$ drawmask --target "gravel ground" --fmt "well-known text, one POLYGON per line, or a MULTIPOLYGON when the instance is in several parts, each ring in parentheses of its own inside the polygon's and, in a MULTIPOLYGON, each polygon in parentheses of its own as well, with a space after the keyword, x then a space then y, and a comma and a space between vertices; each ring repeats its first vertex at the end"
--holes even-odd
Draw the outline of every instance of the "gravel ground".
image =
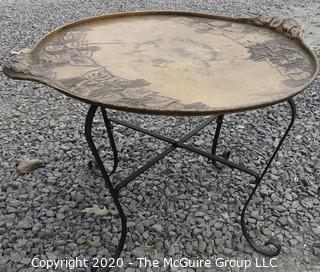
MULTIPOLYGON (((31 268, 31 258, 54 259, 97 256, 108 257, 116 244, 120 225, 112 202, 102 180, 87 169, 87 163, 91 156, 84 138, 83 125, 88 105, 70 99, 37 83, 10 80, 0 72, 0 141, 1 145, 0 178, 0 271, 50 271, 31 268), (17 162, 24 158, 37 158, 45 161, 45 166, 29 174, 22 175, 17 172, 17 162), (95 216, 81 211, 94 205, 107 208, 108 214, 104 216, 95 216)), ((155 259, 167 257, 237 258, 262 261, 262 257, 253 251, 243 237, 239 223, 240 212, 251 188, 249 176, 227 168, 216 170, 207 160, 190 153, 184 151, 174 153, 138 178, 123 191, 121 201, 128 216, 129 235, 122 256, 125 260, 125 267, 120 271, 161 271, 156 269, 137 269, 137 257, 148 256, 155 259)), ((275 235, 284 247, 277 261, 278 267, 274 269, 250 267, 247 271, 320 271, 320 188, 319 184, 320 168, 320 99, 318 78, 307 91, 296 97, 298 116, 296 123, 248 211, 248 216, 253 235, 260 241, 266 241, 269 236, 275 235)), ((256 0, 226 1, 130 1, 18 0, 1 0, 0 5, 0 66, 5 61, 11 49, 31 46, 48 31, 62 24, 89 16, 112 12, 142 9, 172 9, 202 11, 235 16, 265 16, 276 15, 295 18, 305 26, 307 42, 319 52, 320 42, 319 1, 260 1, 256 0)), ((279 105, 267 109, 227 116, 219 150, 232 149, 231 159, 252 168, 262 168, 290 117, 287 105, 279 105)), ((163 143, 116 125, 115 134, 120 153, 120 167, 114 178, 117 182, 164 147, 163 143)), ((201 118, 166 118, 111 112, 115 116, 125 119, 178 138, 198 123, 201 118)), ((212 141, 214 123, 190 141, 194 145, 208 149, 212 141)), ((96 134, 104 133, 101 120, 97 119, 96 134)), ((236 269, 217 268, 213 271, 240 271, 236 269)), ((111 153, 101 150, 106 160, 111 153)))

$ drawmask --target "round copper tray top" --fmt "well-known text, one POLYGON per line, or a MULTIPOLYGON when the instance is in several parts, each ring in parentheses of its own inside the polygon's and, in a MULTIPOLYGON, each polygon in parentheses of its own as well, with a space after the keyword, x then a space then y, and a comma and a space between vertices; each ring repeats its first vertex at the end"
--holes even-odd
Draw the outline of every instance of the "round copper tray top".
POLYGON ((234 18, 203 14, 167 11, 148 11, 113 14, 90 18, 67 25, 50 32, 31 49, 22 51, 13 57, 4 69, 5 74, 14 78, 27 79, 41 82, 58 90, 63 93, 76 99, 100 106, 119 110, 152 114, 175 115, 202 115, 234 112, 255 109, 283 101, 305 89, 314 79, 318 71, 317 57, 305 46, 300 37, 301 28, 295 22, 273 18, 234 18))

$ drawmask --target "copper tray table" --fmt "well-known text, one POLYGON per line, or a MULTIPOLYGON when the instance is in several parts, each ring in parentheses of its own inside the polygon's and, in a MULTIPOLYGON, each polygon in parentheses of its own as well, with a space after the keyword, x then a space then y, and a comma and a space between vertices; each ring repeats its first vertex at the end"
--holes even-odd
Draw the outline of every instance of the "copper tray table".
POLYGON ((11 78, 38 81, 67 95, 91 105, 86 118, 85 129, 86 139, 96 161, 88 164, 102 176, 119 213, 122 224, 121 237, 113 258, 118 258, 124 246, 127 232, 126 218, 119 200, 119 191, 139 175, 177 148, 182 148, 209 158, 215 166, 217 162, 251 175, 255 184, 243 208, 241 216, 241 228, 246 239, 255 250, 267 256, 276 256, 280 251, 280 245, 272 238, 263 245, 256 244, 250 237, 246 227, 245 212, 252 198, 293 124, 296 116, 296 111, 293 97, 305 89, 316 77, 319 65, 316 57, 300 38, 301 27, 293 21, 274 18, 234 18, 186 12, 162 11, 146 11, 105 15, 75 22, 59 28, 46 35, 31 49, 26 49, 13 56, 4 68, 5 74, 11 78), (224 115, 266 107, 281 102, 289 103, 291 111, 291 120, 278 145, 261 173, 248 169, 229 160, 229 152, 225 151, 222 156, 215 155, 224 115), (122 125, 170 143, 169 147, 122 181, 114 185, 110 177, 117 170, 118 154, 112 130, 112 123, 122 125), (170 116, 193 116, 198 115, 209 116, 197 127, 177 141, 168 137, 147 130, 127 122, 108 117, 106 108, 123 111, 170 116), (98 106, 101 110, 113 153, 114 164, 112 172, 108 173, 103 163, 92 138, 92 125, 98 106), (215 120, 217 125, 211 150, 205 151, 186 144, 184 142, 215 120))

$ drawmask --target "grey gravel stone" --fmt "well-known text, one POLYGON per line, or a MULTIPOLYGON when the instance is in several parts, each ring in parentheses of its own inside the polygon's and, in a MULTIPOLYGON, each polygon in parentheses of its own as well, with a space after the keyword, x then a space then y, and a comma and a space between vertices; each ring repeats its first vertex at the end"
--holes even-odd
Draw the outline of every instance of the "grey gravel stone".
POLYGON ((161 225, 157 224, 153 225, 150 227, 150 229, 159 233, 161 233, 163 228, 161 225))
POLYGON ((224 225, 220 222, 218 222, 214 224, 214 228, 218 230, 220 230, 223 226, 224 225))
POLYGON ((20 262, 21 258, 20 254, 17 252, 12 252, 10 255, 10 259, 11 261, 16 263, 20 262))
POLYGON ((118 244, 119 242, 117 237, 114 237, 111 241, 111 242, 114 246, 118 246, 118 244))
POLYGON ((39 233, 39 237, 40 239, 44 239, 49 238, 49 237, 51 234, 51 232, 50 231, 46 229, 42 229, 39 233))
POLYGON ((207 251, 206 250, 207 245, 205 241, 203 241, 203 240, 199 242, 199 250, 203 252, 207 251))
POLYGON ((47 252, 46 255, 49 261, 50 260, 56 260, 57 258, 57 257, 54 253, 50 252, 47 252))
POLYGON ((286 217, 283 217, 279 218, 278 222, 279 220, 279 222, 282 226, 286 226, 288 223, 288 218, 286 217))
POLYGON ((33 219, 30 217, 28 216, 26 217, 22 220, 18 222, 17 227, 17 229, 22 229, 26 230, 27 229, 31 229, 33 225, 33 219))
POLYGON ((143 224, 139 223, 139 225, 138 223, 136 228, 138 233, 143 234, 144 230, 144 228, 143 224))
POLYGON ((174 246, 171 245, 169 250, 167 254, 169 255, 167 256, 171 256, 171 257, 175 255, 175 250, 174 246))
POLYGON ((312 229, 313 233, 320 236, 320 227, 316 228, 314 228, 312 229))
POLYGON ((97 252, 97 249, 95 248, 89 248, 88 251, 87 250, 89 256, 96 256, 97 252))
POLYGON ((312 245, 313 249, 314 255, 319 256, 320 256, 320 243, 315 243, 312 245))
POLYGON ((193 251, 193 247, 192 247, 191 243, 187 242, 185 246, 185 250, 186 254, 191 255, 193 251))
POLYGON ((25 265, 26 265, 30 264, 31 260, 31 258, 25 258, 25 257, 21 259, 20 262, 21 263, 25 265))
POLYGON ((10 260, 9 256, 4 256, 0 258, 0 264, 4 265, 5 264, 10 260))

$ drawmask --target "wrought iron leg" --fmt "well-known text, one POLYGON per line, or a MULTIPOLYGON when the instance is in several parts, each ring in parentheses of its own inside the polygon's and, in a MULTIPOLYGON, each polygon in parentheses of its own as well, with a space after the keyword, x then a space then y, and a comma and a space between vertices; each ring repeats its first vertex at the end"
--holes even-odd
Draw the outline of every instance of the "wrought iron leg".
POLYGON ((291 108, 291 120, 289 125, 287 129, 281 139, 278 145, 274 151, 267 164, 264 170, 260 176, 256 178, 256 183, 254 188, 245 204, 241 214, 241 227, 244 235, 249 244, 258 252, 271 257, 278 255, 280 253, 281 247, 278 243, 275 238, 272 238, 264 244, 264 247, 257 245, 249 235, 245 222, 245 213, 248 206, 253 196, 257 190, 262 180, 269 168, 272 162, 284 141, 294 123, 296 116, 296 109, 294 101, 291 97, 288 101, 291 108))
MULTIPOLYGON (((104 120, 105 128, 106 126, 108 136, 112 150, 113 154, 113 161, 114 159, 113 167, 112 171, 107 175, 110 176, 115 173, 116 170, 118 165, 118 153, 114 138, 112 130, 113 127, 108 117, 106 110, 103 108, 101 108, 102 115, 104 120)), ((97 165, 94 161, 90 160, 88 164, 89 167, 92 172, 101 177, 102 177, 101 173, 97 165)))
MULTIPOLYGON (((216 121, 217 122, 217 126, 216 128, 214 137, 211 151, 213 155, 216 155, 218 141, 219 139, 221 129, 223 122, 224 115, 219 115, 216 121)), ((226 159, 229 159, 230 155, 230 151, 228 150, 223 152, 222 157, 226 159)), ((218 164, 217 165, 217 161, 213 159, 212 161, 213 165, 220 169, 222 168, 222 165, 218 164)))
MULTIPOLYGON (((127 232, 127 228, 126 217, 120 203, 116 192, 111 182, 107 172, 102 161, 98 151, 93 141, 92 136, 92 127, 93 119, 97 110, 97 106, 92 105, 89 110, 86 117, 85 128, 85 136, 91 151, 92 152, 96 162, 96 164, 99 169, 107 187, 111 194, 113 200, 118 211, 121 221, 122 226, 121 231, 121 235, 119 243, 117 248, 113 256, 114 260, 115 259, 119 258, 124 246, 126 238, 127 232)), ((108 121, 106 113, 104 109, 102 109, 103 117, 108 130, 106 119, 108 121)), ((110 271, 110 267, 105 269, 100 271, 106 271, 104 272, 110 271)), ((98 268, 92 268, 92 271, 98 271, 98 268)), ((109 129, 108 134, 111 130, 109 125, 109 129)))
MULTIPOLYGON (((112 118, 108 118, 105 110, 101 109, 104 120, 113 151, 114 156, 117 160, 117 155, 112 132, 112 128, 110 121, 149 135, 171 144, 170 146, 133 173, 113 187, 110 179, 92 139, 92 122, 97 109, 97 106, 91 106, 87 115, 86 122, 86 129, 85 129, 87 141, 95 158, 97 167, 100 171, 111 194, 120 216, 122 224, 121 236, 119 244, 113 258, 119 257, 124 245, 127 232, 126 219, 118 198, 118 193, 120 189, 124 187, 135 178, 140 175, 160 160, 177 148, 182 148, 206 157, 211 160, 214 164, 219 163, 246 173, 255 177, 255 185, 244 206, 241 215, 241 227, 244 235, 249 244, 257 251, 267 256, 275 256, 279 254, 281 246, 272 238, 263 245, 257 245, 249 235, 245 221, 245 213, 248 206, 276 155, 282 145, 294 122, 296 115, 296 109, 293 99, 289 99, 288 102, 291 108, 291 120, 289 125, 272 155, 268 161, 266 166, 262 173, 260 174, 241 165, 232 162, 225 158, 226 155, 220 156, 216 155, 217 146, 223 120, 223 115, 219 116, 217 122, 217 128, 214 137, 211 153, 210 153, 183 143, 213 121, 214 117, 208 118, 197 127, 191 131, 179 140, 175 140, 154 132, 152 132, 129 123, 112 118)), ((115 162, 112 173, 116 170, 117 163, 115 162)))

